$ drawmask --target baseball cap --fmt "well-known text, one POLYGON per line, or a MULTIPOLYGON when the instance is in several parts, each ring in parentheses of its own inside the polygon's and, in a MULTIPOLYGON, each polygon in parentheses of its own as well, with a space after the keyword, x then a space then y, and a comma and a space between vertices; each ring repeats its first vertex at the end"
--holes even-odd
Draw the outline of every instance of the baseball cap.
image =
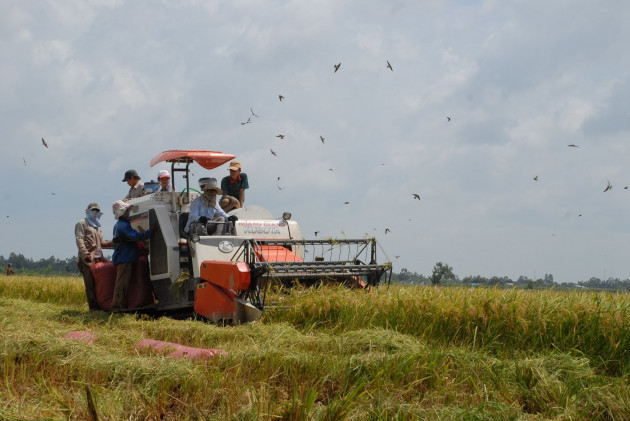
POLYGON ((133 177, 138 178, 140 178, 136 170, 130 169, 132 170, 127 170, 125 173, 125 175, 122 181, 123 182, 127 181, 128 179, 133 177))

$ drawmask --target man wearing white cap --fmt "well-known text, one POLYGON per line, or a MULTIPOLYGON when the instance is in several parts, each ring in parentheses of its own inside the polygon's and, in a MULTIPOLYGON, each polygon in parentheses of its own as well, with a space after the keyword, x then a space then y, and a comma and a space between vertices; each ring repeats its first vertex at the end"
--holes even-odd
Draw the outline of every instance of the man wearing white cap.
POLYGON ((158 191, 168 192, 172 192, 173 190, 172 186, 170 183, 170 175, 168 171, 166 170, 162 170, 158 172, 158 180, 160 184, 158 191))
POLYGON ((79 270, 83 276, 86 296, 90 312, 99 309, 97 301, 95 284, 91 270, 91 265, 104 259, 102 248, 113 248, 113 242, 104 240, 99 219, 102 215, 98 203, 92 202, 87 207, 85 211, 86 217, 80 220, 75 226, 75 237, 78 250, 78 266, 79 270))
POLYGON ((226 232, 227 226, 225 223, 229 218, 235 219, 235 217, 229 217, 217 204, 217 194, 222 194, 222 190, 218 187, 216 178, 201 178, 199 182, 200 189, 204 192, 202 195, 193 200, 190 206, 190 211, 188 220, 185 228, 185 232, 191 234, 203 235, 222 234, 226 232), (222 226, 221 230, 217 230, 218 225, 222 226))
POLYGON ((114 202, 112 207, 115 218, 118 222, 114 225, 113 234, 114 252, 112 257, 112 261, 116 267, 116 277, 112 303, 112 311, 119 311, 127 308, 127 290, 132 277, 135 272, 135 266, 139 259, 140 252, 138 246, 138 242, 146 240, 150 238, 153 231, 151 228, 143 232, 139 232, 132 228, 129 216, 131 209, 131 205, 120 200, 114 202))

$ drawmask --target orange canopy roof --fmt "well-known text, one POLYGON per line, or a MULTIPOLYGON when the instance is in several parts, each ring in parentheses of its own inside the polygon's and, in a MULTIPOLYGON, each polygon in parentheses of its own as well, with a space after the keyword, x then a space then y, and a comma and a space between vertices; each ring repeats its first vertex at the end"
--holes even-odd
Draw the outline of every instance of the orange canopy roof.
POLYGON ((235 156, 216 151, 198 150, 169 150, 161 153, 154 157, 150 162, 150 166, 152 167, 158 163, 164 161, 187 162, 194 161, 206 169, 213 169, 235 158, 235 156))

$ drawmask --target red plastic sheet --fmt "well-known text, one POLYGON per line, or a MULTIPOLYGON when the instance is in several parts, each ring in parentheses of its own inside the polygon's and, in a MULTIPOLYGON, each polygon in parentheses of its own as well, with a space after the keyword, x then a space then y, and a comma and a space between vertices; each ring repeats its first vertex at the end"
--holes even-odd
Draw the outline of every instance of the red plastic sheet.
POLYGON ((168 356, 180 359, 186 358, 190 360, 211 359, 217 355, 228 355, 225 351, 218 349, 199 348, 189 347, 174 343, 150 339, 143 339, 135 346, 138 349, 149 347, 159 350, 168 350, 173 349, 174 351, 168 354, 168 356))
POLYGON ((91 344, 93 344, 95 340, 95 335, 92 333, 88 331, 72 331, 70 332, 64 336, 65 339, 76 340, 82 341, 91 344))

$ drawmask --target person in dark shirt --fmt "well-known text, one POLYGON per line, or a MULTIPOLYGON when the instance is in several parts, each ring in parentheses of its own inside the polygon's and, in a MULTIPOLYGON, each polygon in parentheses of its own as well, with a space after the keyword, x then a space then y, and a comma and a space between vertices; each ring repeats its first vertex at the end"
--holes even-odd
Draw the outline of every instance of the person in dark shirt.
POLYGON ((220 202, 220 205, 225 212, 229 212, 230 210, 242 207, 244 205, 245 195, 245 189, 249 189, 248 179, 247 174, 242 172, 241 164, 237 161, 231 161, 229 168, 230 175, 223 178, 221 182, 221 189, 223 193, 223 197, 220 202))

